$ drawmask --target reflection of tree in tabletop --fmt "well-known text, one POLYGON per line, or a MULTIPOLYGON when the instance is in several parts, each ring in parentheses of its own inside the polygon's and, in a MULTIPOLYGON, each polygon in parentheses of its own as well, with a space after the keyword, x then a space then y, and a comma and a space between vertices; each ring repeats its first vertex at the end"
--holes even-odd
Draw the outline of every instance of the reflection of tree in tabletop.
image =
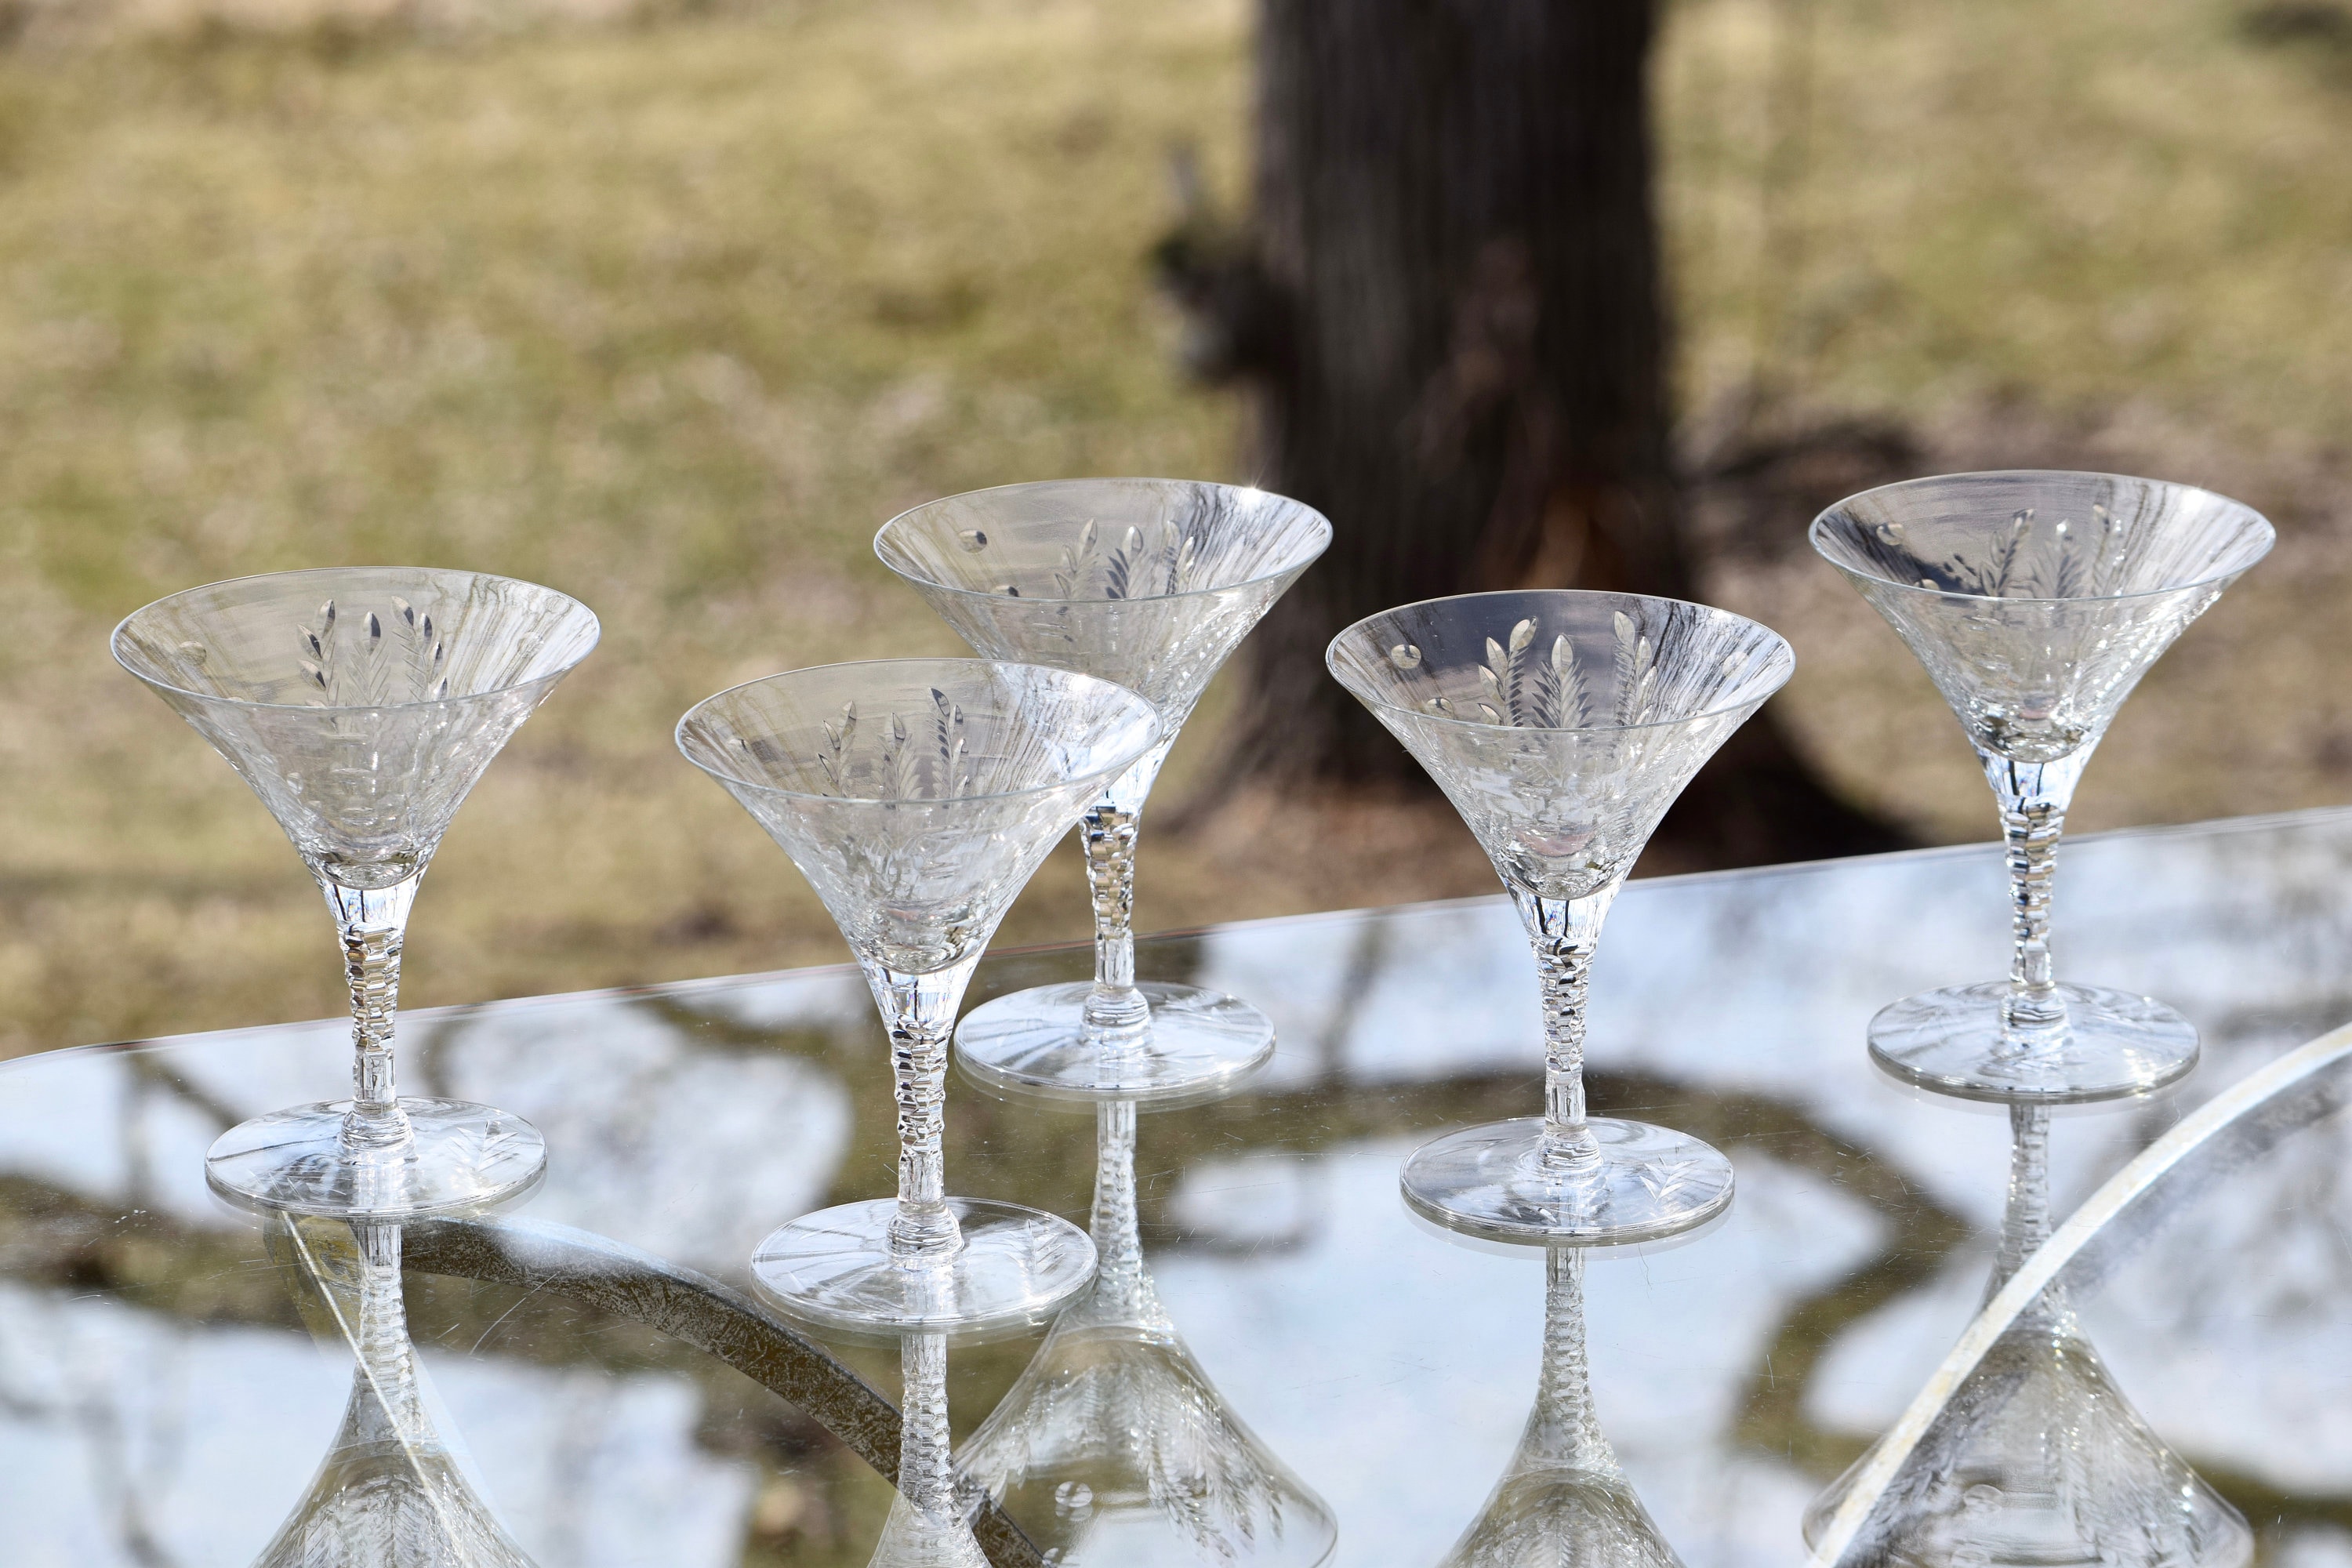
MULTIPOLYGON (((2253 1538, 2243 1518, 2160 1439, 2123 1395, 2085 1339, 2063 1288, 2055 1285, 2028 1306, 1957 1391, 1876 1505, 1860 1540, 1872 1543, 1864 1562, 1916 1568, 2234 1568, 2251 1558, 2253 1538)), ((2007 1213, 1988 1301, 2050 1237, 2047 1108, 2012 1107, 2013 1150, 2007 1213)), ((1804 1522, 1808 1542, 1819 1542, 1869 1458, 1867 1455, 1811 1505, 1804 1522)))
POLYGON ((1163 1565, 1220 1563, 1308 1568, 1329 1558, 1337 1530, 1328 1508, 1242 1424, 1200 1367, 1160 1301, 1140 1249, 1134 1173, 1136 1111, 1131 1101, 1097 1106, 1098 1167, 1091 1227, 1101 1265, 1093 1289, 1062 1314, 1029 1366, 966 1446, 960 1466, 968 1481, 993 1496, 1057 1568, 1160 1568, 1163 1565))

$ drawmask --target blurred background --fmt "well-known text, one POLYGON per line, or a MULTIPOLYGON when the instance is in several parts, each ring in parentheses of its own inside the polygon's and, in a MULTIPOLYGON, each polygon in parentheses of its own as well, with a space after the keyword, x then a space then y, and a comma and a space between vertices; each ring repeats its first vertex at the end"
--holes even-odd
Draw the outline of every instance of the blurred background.
MULTIPOLYGON (((1243 301, 1321 276, 1296 252, 1349 221, 1262 175, 1269 145, 1297 151, 1315 72, 1346 66, 1290 1, 898 0, 0 0, 0 1053, 341 1012, 329 928, 298 859, 240 781, 106 654, 112 622, 159 594, 244 573, 363 561, 464 565, 548 582, 599 611, 605 641, 488 773, 440 852, 412 934, 404 1001, 416 1005, 828 962, 846 952, 791 864, 670 746, 676 715, 712 689, 793 665, 959 647, 867 549, 874 528, 904 506, 949 491, 1054 475, 1140 473, 1281 482, 1296 472, 1297 357, 1252 349, 1243 301)), ((1909 473, 1985 466, 2092 466, 2209 484, 2270 514, 2281 545, 2155 668, 2090 768, 2076 827, 2200 819, 2352 799, 2352 712, 2340 608, 2352 575, 2352 5, 2335 0, 1671 0, 1642 37, 1559 43, 1610 66, 1601 85, 1562 83, 1563 115, 1603 100, 1601 206, 1562 220, 1587 237, 1656 233, 1652 343, 1658 388, 1635 411, 1654 440, 1642 523, 1700 595, 1768 622, 1796 645, 1801 669, 1773 721, 1780 787, 1722 797, 1766 823, 1728 836, 1691 820, 1661 837, 1645 870, 1991 836, 1990 803, 1958 727, 1894 635, 1802 543, 1812 513, 1844 492, 1909 473)), ((1139 929, 1495 890, 1492 873, 1446 805, 1334 745, 1286 762, 1248 740, 1314 628, 1297 618, 1222 680, 1179 747, 1143 847, 1139 929)), ((1417 338, 1457 391, 1554 274, 1472 234, 1437 273, 1417 338)), ((1468 530, 1494 531, 1542 402, 1506 391, 1493 440, 1361 432, 1429 462, 1494 468, 1468 530)), ((1079 859, 1063 848, 1012 913, 1002 944, 1085 936, 1079 859)), ((1595 555, 1559 552, 1542 503, 1524 550, 1465 553, 1472 580, 1592 581, 1595 555)), ((1325 297, 1291 307, 1382 331, 1378 301, 1325 297)), ((1302 489, 1335 515, 1334 583, 1367 521, 1302 489)), ((1422 59, 1397 34, 1343 41, 1371 62, 1422 59)), ((1405 73, 1399 110, 1475 89, 1405 73)), ((1521 199, 1566 178, 1532 158, 1521 199)))

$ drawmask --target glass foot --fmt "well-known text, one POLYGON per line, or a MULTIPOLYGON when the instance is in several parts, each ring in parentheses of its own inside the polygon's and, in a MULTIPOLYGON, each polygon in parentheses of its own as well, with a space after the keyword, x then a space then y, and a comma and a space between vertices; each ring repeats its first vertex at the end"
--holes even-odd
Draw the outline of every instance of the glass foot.
POLYGON ((897 1207, 894 1198, 844 1205, 803 1216, 770 1234, 751 1259, 754 1276, 777 1305, 790 1315, 824 1330, 863 1338, 895 1338, 907 1331, 938 1331, 967 1337, 1017 1331, 1043 1324, 1092 1282, 1097 1264, 1094 1246, 1085 1232, 1059 1216, 1002 1202, 950 1198, 963 1237, 961 1248, 946 1258, 910 1263, 891 1251, 887 1229, 897 1207))
POLYGON ((1089 1036, 1082 1016, 1093 984, 1080 982, 1032 989, 993 999, 966 1015, 955 1032, 955 1046, 962 1069, 984 1084, 1050 1098, 1084 1101, 1125 1100, 1146 1104, 1211 1099, 1228 1090, 1270 1058, 1276 1042, 1273 1023, 1254 1007, 1228 994, 1188 985, 1144 981, 1138 987, 1150 1006, 1150 1032, 1134 1049, 1105 1050, 1089 1036))
POLYGON ((2200 1044, 2195 1027, 2177 1011, 2151 998, 2120 991, 2063 984, 2056 986, 2065 1004, 2064 1023, 2038 1028, 2011 1027, 2005 1022, 2001 1005, 2012 994, 2011 982, 2000 981, 1925 992, 1894 1004, 1877 1013, 1869 1028, 1870 1055, 1890 1075, 1932 1092, 1977 1100, 2051 1104, 2093 1101, 2146 1093, 2179 1079, 2196 1064, 2200 1044))
POLYGON ((536 1185, 545 1173, 546 1151, 541 1134, 524 1119, 489 1107, 448 1100, 404 1098, 398 1102, 411 1122, 412 1139, 404 1144, 365 1150, 349 1149, 341 1140, 349 1101, 316 1103, 269 1113, 230 1129, 213 1144, 205 1159, 208 1182, 224 1197, 248 1207, 334 1217, 417 1217, 488 1208, 520 1196, 536 1185))
POLYGON ((1557 1175, 1541 1165, 1543 1119, 1529 1118, 1488 1124, 1447 1135, 1420 1147, 1405 1162, 1400 1176, 1403 1196, 1412 1210, 1444 1228, 1490 1240, 1534 1245, 1567 1241, 1600 1246, 1660 1239, 1692 1229, 1721 1212, 1733 1197, 1734 1172, 1727 1159, 1711 1146, 1688 1135, 1639 1122, 1593 1117, 1587 1121, 1602 1155, 1598 1169, 1574 1176, 1557 1175))

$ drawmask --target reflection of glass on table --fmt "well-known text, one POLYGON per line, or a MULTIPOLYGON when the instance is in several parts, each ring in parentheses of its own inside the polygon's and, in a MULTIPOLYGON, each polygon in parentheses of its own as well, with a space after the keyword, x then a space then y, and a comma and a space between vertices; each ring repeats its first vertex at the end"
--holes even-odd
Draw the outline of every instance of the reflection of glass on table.
MULTIPOLYGON (((1591 997, 1593 1109, 1689 1129, 1738 1163, 1740 1198, 1700 1243, 1586 1270, 1591 1391, 1625 1481, 1689 1568, 1785 1568, 1800 1555, 1804 1506, 1891 1428, 1977 1313, 2000 1225, 2009 1118, 1907 1092, 1872 1069, 1854 1042, 1885 999, 1992 971, 2007 950, 1999 850, 1981 847, 1628 885, 1591 997)), ((1533 1094, 1534 967, 1509 905, 1492 900, 1261 922, 1139 942, 1139 969, 1259 999, 1286 1043, 1262 1077, 1225 1101, 1151 1116, 1135 1154, 1138 1217, 1155 1292, 1203 1376, 1337 1522, 1339 1565, 1441 1563, 1513 1459, 1542 1367, 1543 1305, 1528 1264, 1436 1244, 1396 1203, 1398 1161, 1425 1138, 1500 1116, 1533 1094)), ((201 1174, 211 1141, 349 1062, 349 1023, 325 1022, 40 1056, 0 1066, 0 1506, 14 1556, 91 1568, 250 1563, 298 1508, 351 1405, 351 1353, 320 1354, 257 1225, 218 1207, 201 1174)), ((866 1563, 884 1533, 898 1456, 886 1351, 858 1364, 875 1385, 829 1419, 642 1315, 652 1285, 587 1249, 522 1274, 478 1269, 431 1225, 404 1231, 403 1307, 441 1432, 511 1541, 542 1568, 771 1568, 866 1563)), ((546 1133, 550 1172, 510 1227, 583 1227, 752 1293, 743 1260, 777 1217, 891 1193, 895 1139, 879 1026, 863 978, 846 966, 404 1016, 413 1090, 509 1108, 546 1133)), ((2352 1119, 2334 1114, 2189 1173, 2137 1254, 2063 1287, 2082 1331, 2151 1431, 2248 1521, 2265 1556, 2305 1564, 2352 1544, 2336 1512, 2352 1483, 2352 1268, 2329 1248, 2352 1216, 2352 1119)), ((2352 813, 2078 839, 2059 932, 2084 980, 2166 995, 2204 1035, 2206 1065, 2175 1089, 2122 1110, 2056 1116, 2048 1167, 2058 1222, 2153 1138, 2352 1012, 2352 813)), ((1000 1101, 951 1077, 945 1146, 964 1189, 1078 1216, 1099 1169, 1092 1121, 1000 1101)), ((956 1350, 947 1372, 952 1408, 976 1424, 1019 1378, 1036 1341, 956 1350)), ((1089 948, 995 954, 974 975, 974 999, 1091 974, 1089 948)), ((2345 1080, 2313 1078, 2308 1109, 2326 1109, 2345 1080)))

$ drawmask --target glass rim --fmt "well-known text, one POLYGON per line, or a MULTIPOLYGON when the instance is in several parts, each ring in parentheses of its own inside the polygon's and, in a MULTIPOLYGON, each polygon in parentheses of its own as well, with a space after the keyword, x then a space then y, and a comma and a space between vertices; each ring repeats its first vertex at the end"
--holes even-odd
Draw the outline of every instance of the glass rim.
POLYGON ((1408 610, 1470 599, 1512 597, 1533 595, 1622 600, 1684 606, 1743 622, 1765 633, 1778 647, 1773 660, 1780 666, 1779 678, 1759 697, 1716 704, 1688 714, 1636 724, 1591 724, 1580 726, 1542 726, 1499 724, 1407 706, 1376 695, 1370 704, 1428 721, 1498 733, 1569 734, 1614 734, 1675 727, 1729 713, 1743 706, 1759 705, 1779 692, 1795 672, 1794 648, 1781 634, 1752 617, 1695 601, 1609 590, 1540 588, 1479 591, 1411 602, 1372 613, 1344 627, 1326 647, 1326 669, 1354 695, 1354 689, 1339 677, 1335 657, 1342 642, 1373 621, 1408 610))
POLYGON ((2276 542, 2276 528, 2261 511, 2236 499, 2194 484, 2100 470, 2039 468, 1996 468, 1920 476, 1868 488, 1841 499, 1818 513, 1807 529, 1808 542, 1822 560, 1849 576, 1913 594, 1999 604, 2035 605, 2105 604, 2142 599, 2201 588, 2241 575, 2265 558, 2276 542), (2175 584, 2116 594, 2064 596, 1975 594, 1962 589, 1925 586, 1852 566, 1832 557, 1823 545, 1824 525, 1832 514, 1866 497, 1958 480, 1986 479, 2030 479, 2045 478, 2108 479, 2210 498, 2261 525, 2262 548, 2242 564, 2175 584))
POLYGON ((1130 689, 1097 676, 1024 661, 945 656, 938 658, 901 658, 840 661, 784 670, 742 681, 697 700, 673 726, 673 742, 685 760, 720 783, 784 798, 857 805, 946 805, 1001 801, 1044 794, 1077 783, 1091 784, 1123 774, 1164 738, 1159 707, 1130 689), (763 781, 744 778, 704 762, 687 748, 686 726, 711 704, 735 693, 798 676, 877 666, 883 667, 955 666, 1039 671, 1062 679, 1108 688, 1140 706, 1149 722, 1149 737, 1138 750, 1106 767, 1023 788, 965 795, 891 799, 792 789, 763 781))
POLYGON ((252 710, 327 713, 391 712, 437 708, 499 696, 567 675, 601 644, 602 620, 584 602, 559 589, 520 578, 465 568, 401 566, 302 567, 280 572, 251 574, 192 586, 157 598, 126 615, 109 636, 109 650, 121 668, 153 689, 204 702, 252 710), (358 704, 268 702, 195 690, 159 679, 134 667, 125 656, 124 635, 135 620, 164 605, 196 594, 244 584, 306 577, 347 578, 362 574, 402 574, 457 576, 513 584, 550 595, 577 608, 587 619, 587 641, 578 653, 558 668, 479 690, 398 703, 358 704))
POLYGON ((1053 605, 1102 605, 1170 602, 1249 588, 1312 564, 1328 547, 1334 537, 1333 524, 1319 510, 1276 491, 1216 481, 1139 476, 1117 476, 1021 481, 940 496, 904 510, 879 526, 871 542, 877 559, 901 579, 945 593, 978 599, 1053 605), (1250 492, 1271 497, 1312 519, 1321 532, 1312 550, 1286 564, 1228 584, 1170 593, 1115 598, 1103 595, 1073 596, 1021 595, 1015 599, 1001 593, 945 583, 915 569, 910 559, 904 566, 883 548, 893 530, 919 513, 949 502, 1017 491, 1068 487, 1146 485, 1205 487, 1234 492, 1250 492))

